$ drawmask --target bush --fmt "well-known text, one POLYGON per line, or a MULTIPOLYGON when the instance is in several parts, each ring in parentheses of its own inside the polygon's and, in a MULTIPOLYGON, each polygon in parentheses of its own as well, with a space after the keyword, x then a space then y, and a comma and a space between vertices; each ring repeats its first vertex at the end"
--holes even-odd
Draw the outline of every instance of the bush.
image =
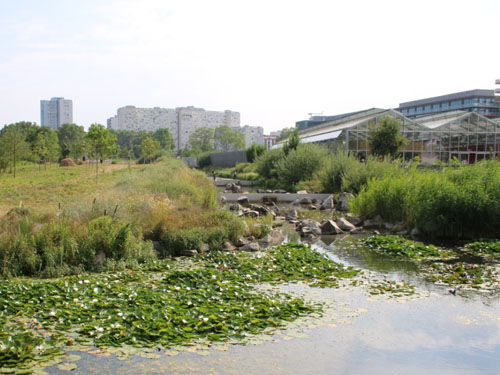
POLYGON ((498 237, 500 233, 500 165, 495 161, 485 161, 474 164, 455 167, 449 167, 439 171, 410 168, 399 174, 370 180, 366 187, 352 203, 352 210, 360 215, 369 216, 380 214, 384 219, 392 221, 404 221, 409 229, 416 227, 424 234, 431 237, 461 238, 482 237, 498 237))

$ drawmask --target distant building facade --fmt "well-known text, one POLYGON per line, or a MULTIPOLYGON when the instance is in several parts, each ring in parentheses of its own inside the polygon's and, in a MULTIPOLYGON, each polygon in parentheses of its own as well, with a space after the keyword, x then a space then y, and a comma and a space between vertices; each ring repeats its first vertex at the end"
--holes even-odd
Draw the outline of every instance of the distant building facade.
POLYGON ((243 126, 232 127, 232 131, 240 131, 244 136, 245 148, 247 148, 253 144, 264 145, 264 131, 262 127, 258 126, 253 126, 245 125, 243 126))
POLYGON ((189 137, 197 128, 206 127, 214 129, 219 126, 226 125, 230 127, 240 126, 240 113, 228 110, 224 111, 207 111, 201 108, 189 107, 181 107, 172 109, 156 107, 152 108, 137 108, 134 106, 127 106, 118 109, 117 114, 107 120, 107 127, 116 130, 154 131, 161 128, 165 128, 169 129, 173 136, 176 150, 182 150, 188 148, 189 144, 189 137))
POLYGON ((72 100, 65 99, 62 97, 54 97, 49 100, 41 100, 40 102, 41 126, 47 126, 55 130, 61 127, 61 125, 66 124, 73 123, 73 109, 72 100))
POLYGON ((401 113, 408 118, 415 118, 421 116, 459 110, 470 112, 475 112, 489 118, 495 118, 500 117, 500 103, 495 100, 495 90, 487 90, 477 89, 440 96, 401 103, 397 109, 401 113))

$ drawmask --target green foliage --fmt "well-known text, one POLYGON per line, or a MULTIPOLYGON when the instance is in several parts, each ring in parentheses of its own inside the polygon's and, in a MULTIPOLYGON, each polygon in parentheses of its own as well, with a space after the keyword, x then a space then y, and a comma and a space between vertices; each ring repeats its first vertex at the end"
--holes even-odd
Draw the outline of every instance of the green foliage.
POLYGON ((145 161, 150 163, 160 150, 160 142, 148 136, 147 136, 142 140, 141 145, 141 155, 145 160, 145 161))
POLYGON ((59 146, 62 153, 62 157, 72 157, 75 161, 79 158, 84 154, 85 150, 85 132, 83 126, 79 126, 75 124, 63 124, 57 131, 59 146))
POLYGON ((362 243, 378 253, 385 254, 398 258, 408 258, 419 261, 433 259, 442 259, 451 258, 457 256, 453 252, 442 249, 433 245, 426 245, 420 242, 412 241, 398 236, 388 235, 383 236, 371 236, 362 240, 362 243))
POLYGON ((26 137, 26 132, 23 128, 22 123, 14 124, 6 126, 0 130, 0 149, 3 157, 11 161, 13 166, 13 177, 16 178, 16 169, 18 161, 29 156, 30 152, 28 143, 25 141, 26 137))
POLYGON ((329 157, 329 151, 324 147, 314 144, 301 144, 295 149, 291 148, 288 154, 275 163, 276 172, 278 180, 281 186, 287 189, 294 189, 297 184, 301 181, 310 179, 316 171, 321 170, 325 164, 326 159, 329 157))
POLYGON ((284 156, 283 149, 275 149, 273 150, 269 150, 257 158, 256 162, 256 170, 259 175, 266 180, 277 179, 278 177, 277 168, 277 164, 284 156))
POLYGON ((161 149, 165 150, 170 152, 174 150, 175 146, 173 136, 169 129, 165 128, 159 128, 154 132, 152 136, 154 140, 158 141, 161 149))
POLYGON ((464 248, 465 251, 474 255, 484 256, 499 257, 500 255, 500 241, 494 240, 488 241, 477 241, 470 243, 466 244, 464 248))
POLYGON ((288 127, 290 128, 283 128, 280 134, 276 139, 276 142, 280 142, 280 141, 288 139, 292 133, 297 129, 293 127, 288 127))
POLYGON ((98 178, 98 159, 103 159, 108 156, 116 150, 116 135, 108 130, 101 124, 92 124, 85 138, 87 144, 88 150, 94 157, 96 161, 96 183, 98 178))
POLYGON ((406 145, 408 141, 405 136, 400 133, 401 127, 400 121, 393 117, 387 116, 379 119, 378 123, 372 122, 374 123, 369 124, 369 145, 371 154, 380 156, 384 156, 388 155, 393 157, 397 156, 399 150, 406 145))
POLYGON ((401 171, 402 173, 386 176, 368 181, 366 187, 352 203, 352 210, 356 213, 368 217, 380 214, 384 219, 392 221, 402 221, 410 228, 416 227, 428 236, 458 238, 485 237, 498 237, 500 233, 500 165, 495 161, 485 161, 470 165, 444 168, 440 171, 411 168, 401 171))
POLYGON ((189 139, 189 143, 193 151, 197 154, 205 152, 209 152, 214 150, 214 129, 206 127, 198 127, 194 132, 190 134, 189 139))
MULTIPOLYGON (((168 348, 178 345, 191 345, 202 339, 212 342, 227 341, 245 343, 249 334, 269 333, 302 316, 322 311, 322 306, 305 301, 292 295, 270 290, 257 289, 256 285, 265 282, 278 283, 303 281, 313 286, 336 287, 339 279, 354 277, 358 271, 343 266, 304 245, 286 244, 258 256, 247 253, 230 253, 212 252, 206 257, 176 261, 155 261, 133 271, 116 272, 44 281, 0 281, 0 358, 2 369, 13 368, 15 373, 32 373, 33 365, 48 364, 52 358, 56 363, 66 350, 72 350, 71 342, 85 347, 114 348, 120 359, 149 348, 168 348)), ((74 364, 66 369, 75 369, 74 364)))
POLYGON ((294 129, 283 146, 283 152, 287 155, 292 151, 296 151, 300 142, 300 138, 297 129, 294 129))
POLYGON ((228 125, 224 125, 216 128, 214 134, 214 141, 215 149, 225 151, 234 151, 243 149, 245 144, 244 139, 244 134, 237 130, 232 130, 228 125))
POLYGON ((259 145, 254 143, 246 150, 246 154, 247 160, 249 163, 253 163, 256 159, 266 151, 266 149, 264 145, 259 145))

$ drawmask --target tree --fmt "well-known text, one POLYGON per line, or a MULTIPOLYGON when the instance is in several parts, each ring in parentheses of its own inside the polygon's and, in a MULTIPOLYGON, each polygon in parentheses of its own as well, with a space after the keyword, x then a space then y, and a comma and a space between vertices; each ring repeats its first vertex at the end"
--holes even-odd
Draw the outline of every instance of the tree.
POLYGON ((374 122, 368 125, 369 131, 369 144, 370 150, 373 155, 384 156, 389 155, 393 157, 397 156, 399 150, 406 145, 408 141, 406 137, 400 133, 401 125, 398 119, 388 116, 386 116, 378 120, 378 123, 374 122))
POLYGON ((56 161, 60 154, 59 140, 56 132, 48 127, 44 127, 37 126, 30 129, 26 137, 26 139, 30 146, 33 156, 34 162, 43 162, 44 164, 48 161, 56 161))
POLYGON ((16 178, 16 164, 18 160, 29 155, 29 147, 27 142, 25 141, 26 135, 22 128, 17 126, 16 124, 12 124, 3 128, 0 133, 0 148, 8 159, 12 160, 13 166, 13 177, 16 178))
POLYGON ((279 142, 288 138, 289 138, 290 134, 296 129, 293 127, 288 127, 290 128, 286 128, 282 129, 280 135, 276 138, 276 142, 279 142))
POLYGON ((230 151, 239 150, 244 148, 244 134, 238 131, 233 131, 228 125, 224 125, 216 128, 214 132, 214 141, 217 149, 225 151, 230 151))
POLYGON ((247 162, 253 163, 256 160, 258 156, 262 155, 266 150, 265 146, 264 145, 260 145, 253 143, 246 151, 247 162))
POLYGON ((79 157, 83 155, 85 148, 85 132, 83 126, 79 126, 75 124, 63 124, 57 131, 58 138, 61 151, 63 157, 71 157, 76 160, 79 157))
POLYGON ((144 159, 144 163, 148 162, 147 161, 151 162, 151 161, 159 151, 160 149, 160 142, 154 139, 152 139, 149 135, 142 140, 141 145, 141 155, 144 159))
POLYGON ((161 128, 156 130, 153 134, 152 138, 157 141, 159 142, 159 144, 160 148, 169 151, 173 151, 174 147, 175 147, 174 142, 173 136, 169 129, 163 128, 161 128))
POLYGON ((292 150, 297 150, 297 148, 300 142, 300 137, 297 129, 294 129, 290 134, 287 140, 284 144, 283 146, 283 150, 286 156, 292 150))
POLYGON ((98 179, 98 168, 99 160, 103 159, 114 151, 116 147, 116 135, 108 130, 101 124, 92 124, 85 138, 88 148, 89 152, 95 157, 96 167, 96 184, 98 179))
POLYGON ((214 150, 214 130, 210 128, 206 127, 200 127, 195 130, 189 137, 189 143, 191 147, 195 153, 208 152, 214 150))

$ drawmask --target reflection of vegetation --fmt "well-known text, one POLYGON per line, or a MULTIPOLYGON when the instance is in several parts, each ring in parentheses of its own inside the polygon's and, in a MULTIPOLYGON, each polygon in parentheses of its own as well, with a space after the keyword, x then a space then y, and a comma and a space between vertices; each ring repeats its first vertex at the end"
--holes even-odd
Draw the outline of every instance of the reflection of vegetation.
POLYGON ((166 348, 176 345, 190 343, 201 338, 213 341, 225 340, 230 337, 241 338, 248 334, 256 334, 270 327, 278 327, 303 315, 321 310, 321 306, 308 303, 292 295, 260 290, 256 293, 255 284, 265 282, 275 283, 301 281, 318 286, 336 286, 339 278, 355 276, 358 271, 342 266, 304 245, 286 244, 259 255, 248 253, 227 253, 213 252, 203 258, 192 258, 181 261, 155 261, 135 270, 64 278, 47 281, 0 281, 0 361, 4 367, 23 367, 27 369, 41 362, 47 361, 67 350, 77 350, 79 346, 117 347, 128 346, 166 348))

